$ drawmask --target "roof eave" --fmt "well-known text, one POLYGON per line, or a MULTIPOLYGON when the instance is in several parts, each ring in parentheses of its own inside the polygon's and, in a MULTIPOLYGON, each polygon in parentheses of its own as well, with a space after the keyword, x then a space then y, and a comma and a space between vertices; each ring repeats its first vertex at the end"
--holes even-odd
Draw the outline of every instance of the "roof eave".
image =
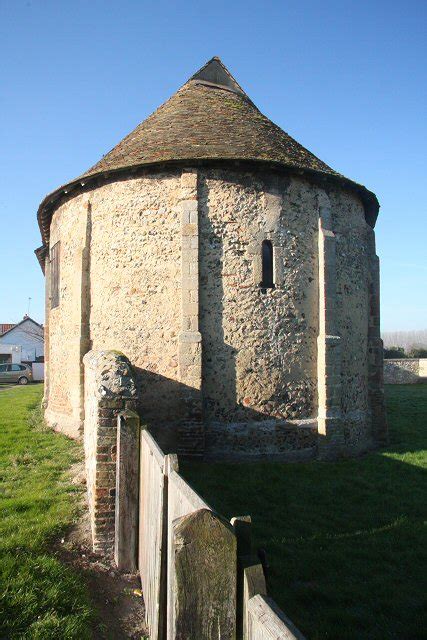
MULTIPOLYGON (((48 248, 47 244, 43 244, 42 246, 34 250, 34 252, 36 256, 42 270, 43 274, 45 274, 45 261, 47 257, 48 249, 48 248)), ((39 225, 40 227, 40 222, 39 225)))
POLYGON ((46 251, 49 240, 49 236, 51 217, 50 215, 58 205, 59 201, 73 191, 80 188, 93 188, 95 182, 128 173, 131 175, 140 170, 154 168, 189 165, 198 166, 216 163, 233 164, 239 163, 248 165, 269 166, 277 170, 296 175, 305 175, 324 183, 339 184, 359 195, 364 206, 366 222, 374 229, 379 211, 379 203, 376 195, 365 187, 339 174, 332 174, 313 169, 298 167, 271 160, 255 158, 190 158, 165 160, 154 162, 141 163, 98 172, 78 178, 60 187, 46 196, 41 203, 38 210, 37 216, 43 242, 43 246, 35 250, 36 255, 43 270, 46 251))

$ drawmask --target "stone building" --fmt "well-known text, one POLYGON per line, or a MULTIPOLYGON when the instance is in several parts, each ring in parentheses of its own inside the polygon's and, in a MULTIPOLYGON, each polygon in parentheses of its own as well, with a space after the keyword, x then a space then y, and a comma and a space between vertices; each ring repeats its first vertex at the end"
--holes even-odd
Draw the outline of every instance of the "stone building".
POLYGON ((37 213, 44 245, 35 251, 46 276, 46 420, 72 436, 80 435, 84 424, 84 355, 90 350, 119 350, 129 358, 137 374, 139 413, 164 448, 191 454, 228 457, 267 455, 291 459, 326 458, 357 453, 386 441, 382 380, 382 344, 379 332, 379 272, 373 231, 379 207, 376 195, 330 168, 262 114, 217 57, 212 59, 169 99, 86 173, 45 197, 37 213))

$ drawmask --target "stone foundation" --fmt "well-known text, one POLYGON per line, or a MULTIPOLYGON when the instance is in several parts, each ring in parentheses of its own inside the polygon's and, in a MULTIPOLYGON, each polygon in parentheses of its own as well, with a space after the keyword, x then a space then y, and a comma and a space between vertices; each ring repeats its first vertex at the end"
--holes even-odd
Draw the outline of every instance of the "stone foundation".
POLYGON ((53 409, 49 406, 45 409, 44 416, 46 421, 49 426, 56 431, 59 431, 69 437, 75 439, 80 439, 81 435, 81 424, 80 419, 77 419, 73 416, 61 411, 53 409))
POLYGON ((206 434, 206 459, 253 461, 259 459, 294 462, 305 461, 315 458, 317 454, 317 422, 312 420, 280 422, 272 420, 267 420, 262 422, 221 424, 210 424, 206 434))

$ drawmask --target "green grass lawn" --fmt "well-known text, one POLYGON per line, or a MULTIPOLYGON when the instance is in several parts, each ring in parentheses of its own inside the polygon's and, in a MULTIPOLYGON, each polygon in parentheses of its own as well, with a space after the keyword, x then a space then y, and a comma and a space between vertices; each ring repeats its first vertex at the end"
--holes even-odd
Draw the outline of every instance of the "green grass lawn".
POLYGON ((427 385, 389 386, 386 390, 391 443, 387 449, 357 459, 334 463, 285 464, 281 463, 219 464, 181 463, 181 471, 212 506, 227 517, 251 514, 255 544, 266 549, 271 567, 268 590, 284 611, 310 640, 329 639, 383 640, 388 639, 413 640, 426 638, 427 548, 426 526, 427 480, 426 462, 427 424, 427 385))
POLYGON ((26 386, 0 391, 0 639, 36 640, 85 640, 91 637, 90 627, 92 612, 87 591, 82 579, 61 564, 49 551, 48 544, 73 521, 78 509, 78 491, 69 481, 64 473, 80 456, 79 446, 65 437, 43 429, 41 418, 34 418, 33 409, 41 403, 42 385, 26 386))

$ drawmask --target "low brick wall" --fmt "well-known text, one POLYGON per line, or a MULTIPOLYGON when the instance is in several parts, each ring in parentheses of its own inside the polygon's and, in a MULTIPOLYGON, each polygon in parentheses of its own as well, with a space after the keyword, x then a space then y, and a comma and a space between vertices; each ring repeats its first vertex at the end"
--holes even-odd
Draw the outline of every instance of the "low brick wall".
POLYGON ((384 384, 408 384, 422 382, 423 378, 427 378, 427 359, 388 359, 384 360, 384 384))
POLYGON ((116 464, 117 432, 117 415, 125 409, 135 410, 136 406, 136 388, 132 368, 127 358, 122 353, 111 351, 90 351, 84 356, 85 376, 85 406, 84 439, 88 499, 94 551, 107 555, 112 555, 114 548, 115 522, 116 464))

